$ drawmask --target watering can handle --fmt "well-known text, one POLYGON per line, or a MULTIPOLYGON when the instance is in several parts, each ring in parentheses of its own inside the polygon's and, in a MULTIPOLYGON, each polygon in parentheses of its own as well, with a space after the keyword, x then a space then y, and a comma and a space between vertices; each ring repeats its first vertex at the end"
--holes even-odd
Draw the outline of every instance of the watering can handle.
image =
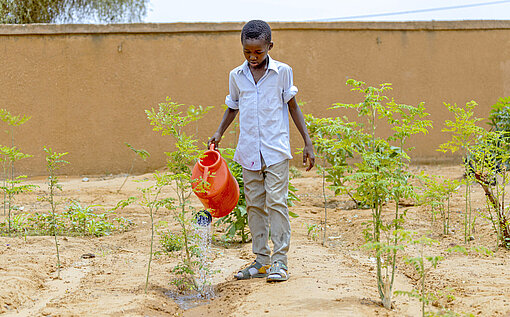
POLYGON ((203 178, 203 181, 207 181, 208 175, 209 177, 208 173, 208 169, 210 168, 206 167, 204 169, 202 180, 203 178))
POLYGON ((213 143, 211 143, 209 149, 209 150, 213 151, 211 150, 214 150, 215 146, 215 144, 213 143))

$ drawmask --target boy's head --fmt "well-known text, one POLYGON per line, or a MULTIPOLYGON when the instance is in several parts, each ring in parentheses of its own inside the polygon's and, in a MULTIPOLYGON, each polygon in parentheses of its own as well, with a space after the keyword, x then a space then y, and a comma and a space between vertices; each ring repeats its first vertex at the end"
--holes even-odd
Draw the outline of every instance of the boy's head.
POLYGON ((245 24, 241 33, 241 41, 243 48, 244 55, 251 68, 262 68, 267 66, 267 57, 269 50, 271 50, 273 46, 273 42, 271 40, 271 29, 266 22, 259 20, 252 20, 245 24))
POLYGON ((260 39, 264 40, 268 43, 270 43, 272 38, 271 33, 271 29, 269 25, 265 22, 261 20, 251 20, 245 24, 242 30, 241 35, 241 42, 244 43, 246 39, 260 39))

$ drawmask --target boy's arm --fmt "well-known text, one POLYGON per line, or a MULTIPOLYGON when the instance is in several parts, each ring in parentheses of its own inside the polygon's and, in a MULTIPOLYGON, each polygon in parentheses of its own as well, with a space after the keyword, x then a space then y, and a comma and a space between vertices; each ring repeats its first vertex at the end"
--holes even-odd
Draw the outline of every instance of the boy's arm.
POLYGON ((221 140, 223 134, 235 118, 239 110, 235 110, 231 108, 227 107, 227 108, 224 113, 224 115, 217 130, 211 138, 210 138, 208 142, 208 148, 213 142, 217 150, 218 146, 218 145, 221 140))
POLYGON ((308 133, 303 115, 294 97, 289 100, 288 104, 290 113, 294 123, 302 136, 304 141, 305 145, 303 149, 303 164, 306 165, 308 159, 309 162, 306 171, 308 171, 313 167, 315 162, 315 158, 312 141, 311 140, 308 133))

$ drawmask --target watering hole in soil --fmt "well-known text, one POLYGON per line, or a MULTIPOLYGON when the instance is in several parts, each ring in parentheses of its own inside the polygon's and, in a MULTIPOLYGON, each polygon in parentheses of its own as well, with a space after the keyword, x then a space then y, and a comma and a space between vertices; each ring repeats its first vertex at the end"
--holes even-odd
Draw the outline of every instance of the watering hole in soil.
POLYGON ((195 279, 196 289, 192 290, 183 294, 175 291, 170 291, 165 293, 168 297, 172 298, 181 309, 185 310, 202 305, 208 304, 215 295, 211 280, 212 280, 211 261, 211 228, 212 216, 207 210, 202 210, 197 213, 194 225, 193 223, 195 243, 198 248, 197 270, 196 272, 195 279))

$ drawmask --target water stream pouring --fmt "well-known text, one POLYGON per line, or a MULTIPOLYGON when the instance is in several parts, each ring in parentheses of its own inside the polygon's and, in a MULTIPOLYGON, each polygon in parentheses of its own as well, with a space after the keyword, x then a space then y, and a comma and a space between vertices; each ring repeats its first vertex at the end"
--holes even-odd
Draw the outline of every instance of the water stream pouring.
POLYGON ((203 226, 208 226, 211 222, 213 217, 218 218, 223 217, 230 213, 236 206, 239 198, 239 186, 236 180, 229 170, 226 162, 221 156, 218 151, 214 151, 214 144, 211 144, 209 150, 205 152, 203 156, 195 165, 192 171, 192 187, 195 194, 201 201, 205 209, 198 212, 196 216, 197 223, 203 226))

